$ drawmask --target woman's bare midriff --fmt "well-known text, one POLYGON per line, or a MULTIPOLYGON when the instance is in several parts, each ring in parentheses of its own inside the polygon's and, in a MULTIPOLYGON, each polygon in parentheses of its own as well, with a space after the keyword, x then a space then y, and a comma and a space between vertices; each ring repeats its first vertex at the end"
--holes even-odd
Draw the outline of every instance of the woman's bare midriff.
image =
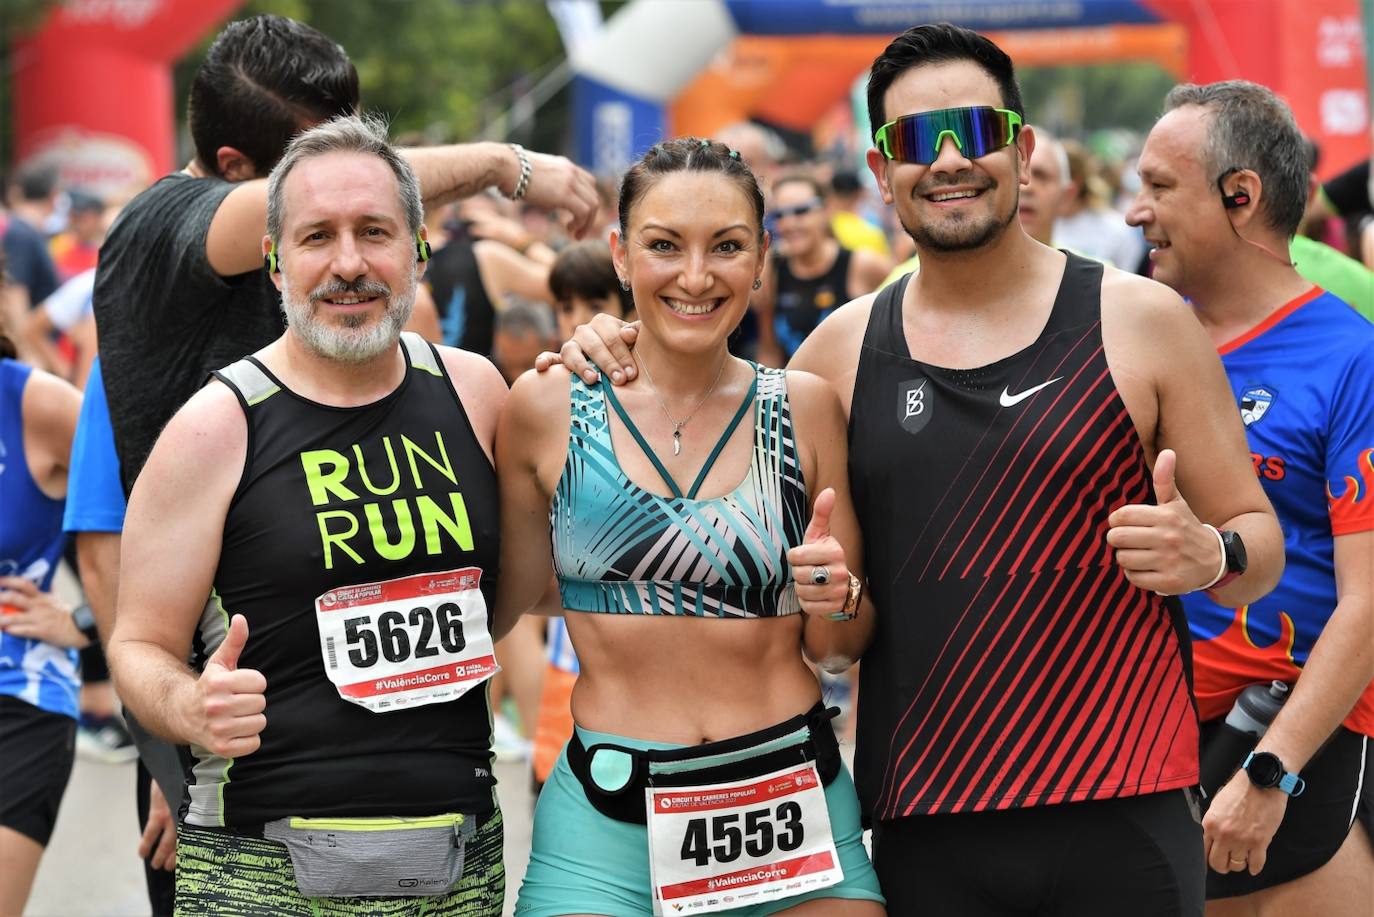
POLYGON ((802 616, 764 619, 726 619, 662 616, 594 614, 568 611, 564 615, 582 667, 572 697, 573 719, 584 729, 637 739, 687 745, 717 741, 760 730, 807 711, 821 697, 816 676, 803 660, 800 644, 802 616))

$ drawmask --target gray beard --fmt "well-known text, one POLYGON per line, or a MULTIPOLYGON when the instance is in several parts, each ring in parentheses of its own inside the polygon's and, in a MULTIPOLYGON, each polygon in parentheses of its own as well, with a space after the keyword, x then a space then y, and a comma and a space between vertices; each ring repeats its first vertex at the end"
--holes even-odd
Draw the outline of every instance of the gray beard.
POLYGON ((406 287, 395 294, 387 285, 369 281, 349 285, 336 281, 321 284, 302 300, 295 299, 283 276, 281 305, 290 330, 306 348, 327 359, 349 364, 361 364, 381 356, 397 344, 400 332, 412 315, 416 294, 416 278, 413 272, 406 287), (381 319, 368 326, 369 316, 353 315, 345 317, 343 326, 328 325, 318 320, 316 313, 317 303, 323 298, 340 295, 348 292, 368 293, 387 297, 387 307, 381 319))

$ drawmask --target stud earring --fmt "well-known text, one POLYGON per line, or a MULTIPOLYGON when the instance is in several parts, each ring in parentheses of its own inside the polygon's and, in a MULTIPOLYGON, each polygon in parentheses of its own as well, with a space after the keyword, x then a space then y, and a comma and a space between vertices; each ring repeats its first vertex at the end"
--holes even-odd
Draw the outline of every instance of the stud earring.
POLYGON ((762 285, 762 280, 760 277, 756 277, 755 281, 754 281, 752 286, 753 290, 757 291, 761 289, 762 285))
POLYGON ((630 291, 630 286, 629 282, 625 278, 621 278, 619 282, 621 287, 623 291, 628 292, 630 291))

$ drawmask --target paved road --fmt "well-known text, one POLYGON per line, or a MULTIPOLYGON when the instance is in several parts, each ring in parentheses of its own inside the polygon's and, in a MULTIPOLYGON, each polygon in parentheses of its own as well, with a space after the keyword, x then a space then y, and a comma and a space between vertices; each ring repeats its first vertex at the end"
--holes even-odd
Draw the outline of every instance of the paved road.
MULTIPOLYGON (((60 813, 55 832, 45 855, 25 914, 31 917, 141 917, 150 913, 137 852, 138 839, 134 791, 134 764, 108 765, 78 759, 60 813)), ((496 769, 505 824, 505 857, 507 873, 506 915, 512 915, 516 893, 528 862, 532 797, 528 790, 528 764, 498 762, 496 769)))

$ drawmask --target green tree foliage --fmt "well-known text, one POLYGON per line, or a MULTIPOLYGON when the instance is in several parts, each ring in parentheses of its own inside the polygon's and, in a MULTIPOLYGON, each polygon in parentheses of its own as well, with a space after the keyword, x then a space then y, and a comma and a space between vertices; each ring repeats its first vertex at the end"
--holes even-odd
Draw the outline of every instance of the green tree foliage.
POLYGON ((1175 82, 1173 77, 1153 63, 1124 61, 1100 65, 1022 68, 1017 71, 1029 122, 1043 124, 1067 136, 1080 137, 1099 130, 1125 128, 1144 134, 1159 116, 1164 97, 1175 82))
MULTIPOLYGON (((422 134, 429 143, 475 139, 487 124, 510 107, 516 95, 563 60, 565 49, 543 0, 252 0, 235 13, 235 19, 266 12, 308 22, 344 46, 358 69, 364 104, 369 110, 383 112, 391 119, 393 134, 422 134)), ((559 97, 552 102, 517 139, 548 151, 564 146, 566 99, 559 97)), ((212 35, 176 66, 176 98, 183 100, 212 35)))
POLYGON ((10 164, 13 153, 13 96, 12 77, 14 64, 12 47, 15 36, 29 32, 39 25, 56 0, 0 0, 0 173, 10 164))

